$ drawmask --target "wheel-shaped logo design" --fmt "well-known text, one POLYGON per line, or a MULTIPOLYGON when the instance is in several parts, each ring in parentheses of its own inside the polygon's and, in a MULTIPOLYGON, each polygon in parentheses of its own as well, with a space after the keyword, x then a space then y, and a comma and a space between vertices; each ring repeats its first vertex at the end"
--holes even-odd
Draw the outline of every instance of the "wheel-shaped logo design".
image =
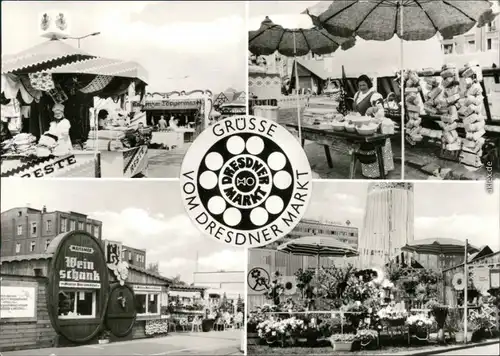
POLYGON ((184 202, 188 213, 195 224, 204 232, 226 243, 255 247, 265 245, 287 234, 298 222, 305 211, 309 200, 311 189, 311 177, 310 168, 305 154, 295 138, 286 129, 275 123, 266 119, 245 116, 228 118, 217 123, 203 132, 195 141, 187 152, 183 162, 181 173, 181 185, 184 202))
POLYGON ((270 276, 268 272, 264 269, 260 267, 255 267, 249 271, 247 278, 247 282, 250 289, 257 292, 261 292, 269 289, 270 285, 270 276))

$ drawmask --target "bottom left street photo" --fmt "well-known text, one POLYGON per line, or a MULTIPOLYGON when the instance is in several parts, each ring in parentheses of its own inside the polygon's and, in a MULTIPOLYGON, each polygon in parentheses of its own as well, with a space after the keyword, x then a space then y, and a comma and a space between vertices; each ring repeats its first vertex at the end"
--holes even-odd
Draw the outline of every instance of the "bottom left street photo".
POLYGON ((2 356, 27 355, 139 355, 234 355, 243 353, 246 254, 244 249, 233 248, 201 235, 184 211, 178 181, 147 181, 24 180, 11 179, 1 182, 1 280, 0 351, 2 356))

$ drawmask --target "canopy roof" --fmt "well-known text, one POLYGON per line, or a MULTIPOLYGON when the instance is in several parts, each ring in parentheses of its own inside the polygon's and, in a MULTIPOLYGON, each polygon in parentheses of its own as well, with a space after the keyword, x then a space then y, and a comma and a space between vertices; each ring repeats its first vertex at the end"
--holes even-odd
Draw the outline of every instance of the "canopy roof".
POLYGON ((65 63, 72 63, 70 62, 96 57, 84 51, 74 47, 61 40, 49 40, 22 51, 16 54, 2 56, 2 73, 31 72, 42 70, 65 63))
MULTIPOLYGON (((422 254, 442 254, 459 255, 464 253, 465 245, 465 241, 451 238, 430 238, 426 239, 421 239, 410 242, 401 248, 402 251, 406 251, 411 252, 422 254)), ((469 244, 467 249, 469 253, 474 253, 480 250, 476 247, 469 244)))

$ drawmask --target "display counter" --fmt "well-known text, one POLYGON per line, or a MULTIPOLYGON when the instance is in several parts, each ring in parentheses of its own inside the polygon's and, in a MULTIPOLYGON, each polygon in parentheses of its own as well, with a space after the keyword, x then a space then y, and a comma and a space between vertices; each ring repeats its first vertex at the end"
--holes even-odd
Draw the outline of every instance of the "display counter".
POLYGON ((173 130, 169 131, 165 130, 161 131, 154 131, 152 134, 151 144, 158 144, 166 147, 170 149, 178 147, 183 147, 184 143, 192 142, 195 130, 188 128, 180 128, 173 130))
POLYGON ((130 178, 140 176, 146 176, 148 167, 148 147, 144 145, 138 147, 116 151, 75 151, 70 154, 63 156, 38 157, 34 156, 29 157, 13 155, 3 156, 1 164, 1 177, 43 178, 48 177, 90 177, 119 178, 123 177, 130 178))

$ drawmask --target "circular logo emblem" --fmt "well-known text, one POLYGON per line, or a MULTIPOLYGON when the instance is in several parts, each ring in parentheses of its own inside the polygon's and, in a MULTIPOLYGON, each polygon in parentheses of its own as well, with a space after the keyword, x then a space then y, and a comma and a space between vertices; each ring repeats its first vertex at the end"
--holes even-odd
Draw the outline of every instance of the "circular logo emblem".
POLYGON ((202 232, 228 244, 247 247, 257 247, 266 245, 289 233, 300 220, 307 208, 311 193, 311 171, 306 155, 296 138, 283 127, 273 121, 252 116, 234 116, 218 122, 201 133, 191 146, 183 160, 180 179, 184 205, 190 217, 202 232))
POLYGON ((270 277, 268 272, 264 269, 260 267, 256 267, 249 271, 247 278, 247 282, 249 287, 254 291, 259 292, 264 291, 269 289, 270 285, 270 277))

